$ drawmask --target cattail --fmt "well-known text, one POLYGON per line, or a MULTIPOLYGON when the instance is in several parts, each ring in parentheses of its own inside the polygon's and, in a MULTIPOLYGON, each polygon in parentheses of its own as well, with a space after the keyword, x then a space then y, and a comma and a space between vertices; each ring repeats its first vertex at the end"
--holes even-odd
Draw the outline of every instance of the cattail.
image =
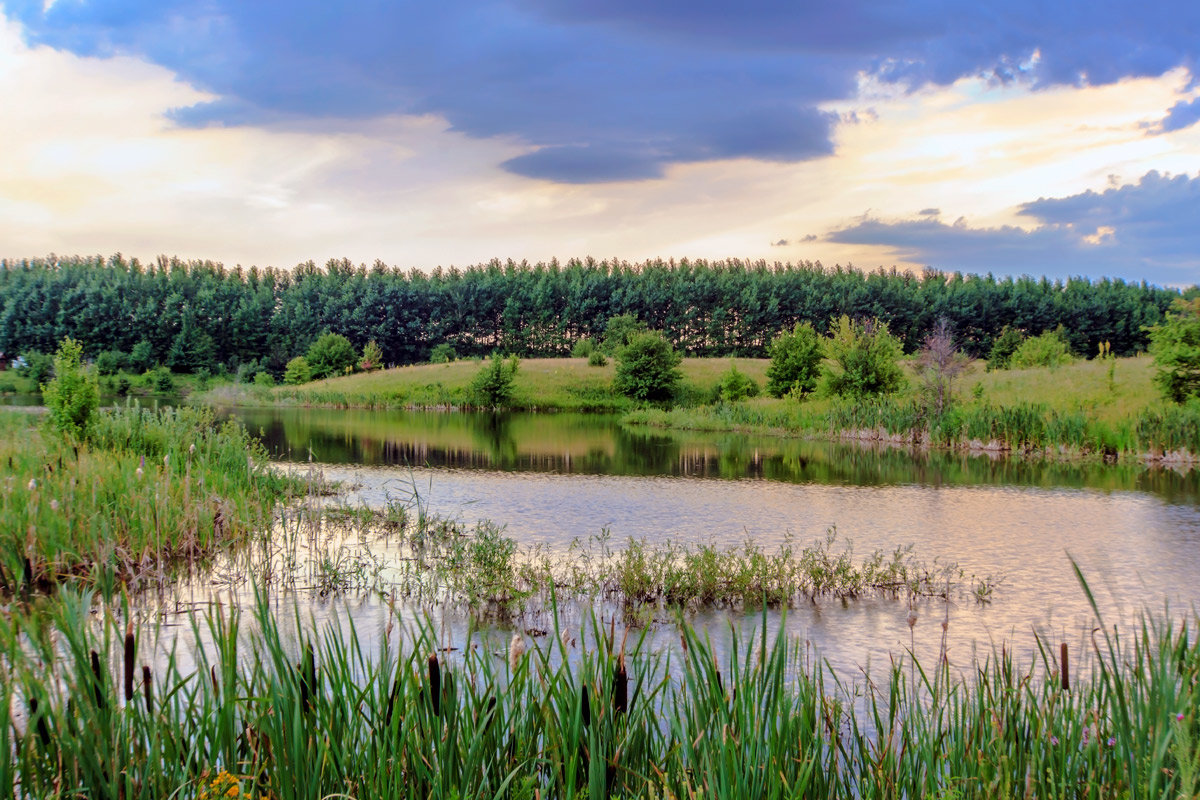
POLYGON ((489 698, 484 714, 485 718, 485 730, 489 729, 494 719, 497 703, 496 697, 494 695, 489 698))
POLYGON ((131 701, 134 695, 134 672, 135 650, 135 638, 133 633, 132 622, 128 624, 124 642, 124 680, 125 698, 127 703, 131 701))
POLYGON ((50 501, 50 507, 52 511, 57 512, 59 509, 59 504, 56 498, 50 501))
POLYGON ((515 631, 510 642, 509 653, 509 663, 511 671, 515 672, 520 664, 523 656, 525 654, 526 648, 523 638, 515 631))
POLYGON ((50 739, 49 732, 45 720, 45 716, 38 716, 38 701, 36 697, 30 698, 30 718, 37 717, 37 728, 38 734, 43 746, 49 748, 50 739))
POLYGON ((395 701, 399 691, 400 681, 399 673, 398 671, 390 690, 384 718, 385 726, 390 726, 394 709, 395 701))
POLYGON ((619 714, 625 714, 628 708, 628 678, 623 656, 622 656, 614 673, 612 694, 614 711, 619 714))
POLYGON ((23 588, 27 591, 33 586, 34 578, 32 563, 30 557, 25 557, 23 561, 23 588))
POLYGON ((1061 645, 1061 686, 1064 691, 1070 691, 1069 667, 1068 650, 1068 644, 1064 641, 1061 645))
POLYGON ((143 680, 143 691, 147 714, 153 714, 153 699, 152 676, 151 668, 148 664, 144 664, 142 668, 143 680))
POLYGON ((432 708, 434 716, 440 716, 441 696, 441 671, 439 662, 436 654, 431 654, 428 661, 429 688, 432 708))
POLYGON ((915 608, 910 608, 910 609, 906 618, 907 623, 910 629, 914 627, 918 619, 918 615, 915 608))
POLYGON ((196 447, 194 443, 192 443, 189 447, 189 456, 190 456, 194 455, 196 451, 196 447))
POLYGON ((169 467, 170 461, 170 454, 168 453, 164 455, 163 460, 164 467, 169 467))
POLYGON ((37 483, 35 478, 31 478, 29 482, 27 487, 29 491, 36 491, 37 487, 37 483))
POLYGON ((312 699, 316 686, 315 657, 310 644, 306 644, 302 660, 297 666, 300 676, 300 697, 302 709, 306 712, 311 709, 312 699))
POLYGON ((94 694, 97 707, 102 710, 105 708, 102 671, 98 654, 95 650, 90 650, 91 668, 95 679, 94 688, 94 694))
POLYGON ((590 726, 591 717, 591 713, 588 686, 584 684, 581 691, 581 712, 582 722, 585 727, 590 726))

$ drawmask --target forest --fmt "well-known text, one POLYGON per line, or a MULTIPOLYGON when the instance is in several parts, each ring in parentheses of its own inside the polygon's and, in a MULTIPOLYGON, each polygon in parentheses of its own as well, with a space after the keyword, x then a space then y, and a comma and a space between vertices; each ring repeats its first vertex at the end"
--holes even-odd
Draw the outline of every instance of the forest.
POLYGON ((164 365, 177 372, 282 372, 289 359, 302 353, 324 332, 342 333, 359 349, 374 339, 387 365, 421 362, 439 345, 449 345, 460 357, 502 352, 528 357, 567 356, 579 339, 601 337, 610 317, 629 313, 663 334, 679 351, 690 356, 764 356, 774 336, 798 322, 809 321, 822 333, 837 316, 882 319, 912 353, 939 318, 949 322, 962 349, 972 356, 985 356, 1006 326, 1029 335, 1060 328, 1074 352, 1093 356, 1106 341, 1115 355, 1129 355, 1147 349, 1146 327, 1160 322, 1175 298, 1200 296, 1197 287, 1182 291, 1120 280, 1017 278, 928 272, 921 276, 893 269, 865 272, 851 267, 731 260, 654 260, 641 263, 587 259, 533 264, 506 261, 426 272, 332 260, 321 267, 310 261, 291 269, 226 267, 216 263, 163 257, 146 264, 117 255, 0 261, 0 350, 10 359, 30 352, 51 353, 65 337, 81 343, 86 358, 118 352, 134 371, 164 365))

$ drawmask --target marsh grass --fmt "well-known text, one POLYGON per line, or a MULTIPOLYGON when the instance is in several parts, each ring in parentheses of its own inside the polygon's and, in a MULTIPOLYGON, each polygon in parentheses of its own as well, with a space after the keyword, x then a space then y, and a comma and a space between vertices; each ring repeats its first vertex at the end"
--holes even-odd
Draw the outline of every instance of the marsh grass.
POLYGON ((268 469, 263 448, 237 423, 216 424, 210 412, 193 409, 149 410, 131 406, 99 413, 86 442, 73 442, 48 432, 26 415, 0 415, 0 460, 7 468, 0 489, 0 576, 10 591, 51 584, 70 577, 98 580, 114 578, 131 582, 161 578, 172 563, 206 558, 220 547, 269 528, 275 502, 302 489, 297 481, 268 469))
MULTIPOLYGON (((1200 646, 1196 641, 1197 618, 1146 618, 1121 636, 1098 622, 1094 654, 1077 654, 1071 689, 1063 689, 1054 648, 1041 641, 1030 662, 1021 664, 1006 648, 968 666, 964 676, 945 661, 924 665, 903 657, 878 674, 837 675, 796 640, 760 629, 734 643, 723 655, 691 627, 680 623, 680 647, 655 650, 643 634, 597 620, 569 637, 560 628, 503 658, 488 635, 472 632, 449 653, 435 624, 390 621, 378 642, 360 635, 352 625, 281 624, 264 594, 249 613, 215 607, 178 630, 164 660, 134 676, 133 699, 122 694, 126 610, 103 605, 97 617, 92 597, 67 590, 48 609, 17 609, 0 619, 0 743, 12 756, 0 762, 0 793, 7 797, 210 797, 214 788, 257 798, 392 797, 480 798, 583 797, 871 798, 1118 797, 1196 797, 1200 711, 1200 646)), ((145 662, 156 632, 147 629, 135 635, 133 663, 145 662)))

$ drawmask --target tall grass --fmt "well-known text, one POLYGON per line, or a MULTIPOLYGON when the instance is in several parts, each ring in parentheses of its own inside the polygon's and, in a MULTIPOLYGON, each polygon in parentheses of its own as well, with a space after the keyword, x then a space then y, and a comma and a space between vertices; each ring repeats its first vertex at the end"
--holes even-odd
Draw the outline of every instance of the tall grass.
POLYGON ((785 798, 1195 797, 1200 788, 1200 659, 1195 614, 1183 620, 1145 618, 1128 637, 1098 636, 1096 652, 1065 681, 1053 648, 1042 645, 1028 664, 1004 650, 976 663, 965 678, 946 664, 896 663, 883 674, 837 675, 807 656, 803 643, 761 629, 720 656, 704 637, 681 625, 681 647, 656 652, 645 638, 596 622, 574 641, 561 632, 494 655, 494 638, 475 633, 449 654, 432 624, 388 625, 377 646, 348 626, 317 631, 301 624, 297 641, 262 596, 247 626, 238 610, 212 611, 182 630, 164 662, 139 671, 153 640, 151 631, 127 637, 121 614, 108 609, 94 622, 91 597, 67 592, 49 611, 18 611, 0 620, 0 709, 5 712, 0 741, 11 757, 0 761, 0 791, 4 796, 144 798, 234 796, 285 798, 363 797, 676 797, 785 798), (184 665, 181 652, 194 652, 195 665, 184 665))
POLYGON ((0 415, 0 461, 8 466, 0 491, 0 577, 10 590, 73 576, 100 577, 101 572, 127 580, 148 576, 174 560, 203 557, 222 545, 268 528, 274 503, 299 487, 298 481, 267 469, 265 451, 238 423, 215 424, 211 412, 184 408, 153 411, 132 406, 101 412, 86 443, 72 443, 34 426, 31 416, 0 415))

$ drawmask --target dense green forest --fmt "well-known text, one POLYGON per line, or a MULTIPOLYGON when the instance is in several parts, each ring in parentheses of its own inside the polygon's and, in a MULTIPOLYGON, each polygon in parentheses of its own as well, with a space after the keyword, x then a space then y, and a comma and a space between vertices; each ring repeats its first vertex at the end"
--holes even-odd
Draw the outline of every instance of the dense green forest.
POLYGON ((764 356, 772 338, 798 321, 810 321, 822 332, 836 315, 883 318, 911 353, 939 317, 948 318, 962 347, 973 356, 986 355, 1005 325, 1034 335, 1061 326, 1074 351, 1092 356, 1106 340, 1118 356, 1146 349, 1145 326, 1159 322, 1179 291, 1117 280, 1052 282, 1044 279, 933 273, 920 277, 895 270, 864 272, 852 268, 737 261, 650 261, 638 264, 588 259, 530 265, 511 261, 425 272, 331 261, 322 268, 309 261, 293 269, 225 268, 217 264, 161 257, 151 265, 115 257, 68 257, 0 262, 0 350, 10 357, 34 351, 50 353, 65 336, 78 340, 89 358, 109 350, 127 354, 134 369, 163 364, 178 372, 267 369, 277 374, 325 330, 344 334, 359 348, 372 339, 381 347, 385 365, 425 361, 433 347, 446 342, 462 357, 499 351, 533 357, 568 355, 578 339, 602 336, 608 318, 629 313, 662 332, 688 356, 764 356))

